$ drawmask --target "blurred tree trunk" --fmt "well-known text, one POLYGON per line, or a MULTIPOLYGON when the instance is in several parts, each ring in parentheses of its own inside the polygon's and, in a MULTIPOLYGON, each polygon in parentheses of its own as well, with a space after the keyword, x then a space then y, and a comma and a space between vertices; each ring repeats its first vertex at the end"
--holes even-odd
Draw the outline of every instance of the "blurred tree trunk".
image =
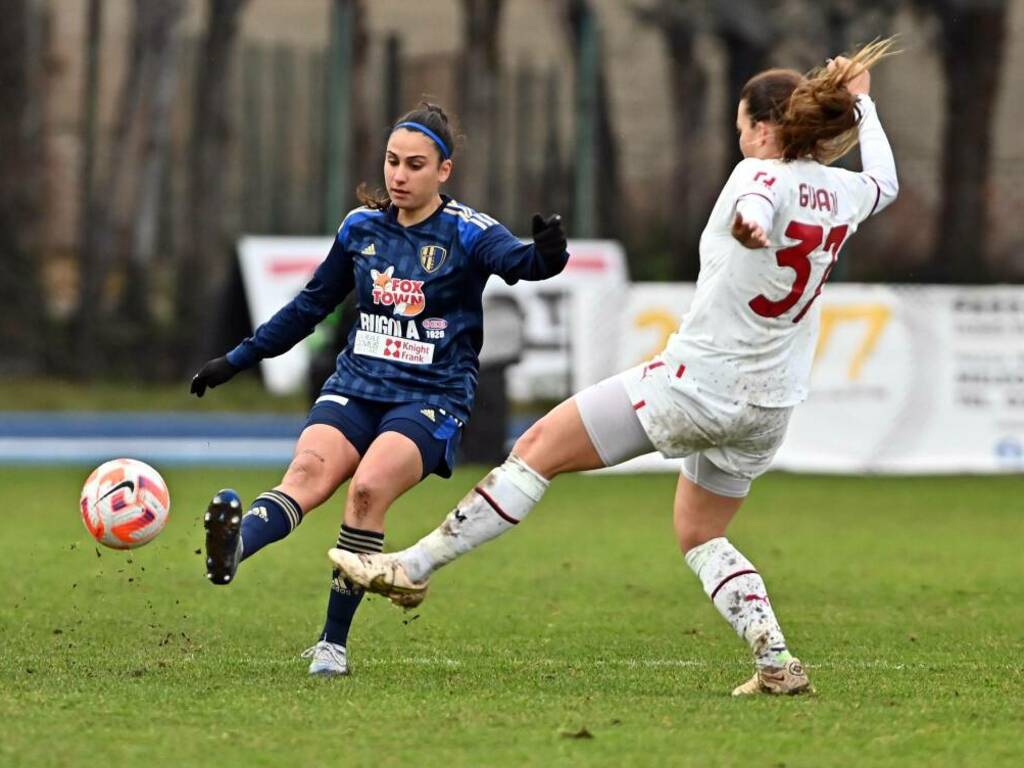
MULTIPOLYGON (((773 20, 779 16, 778 3, 761 0, 726 0, 715 3, 716 29, 726 55, 726 81, 725 126, 734 126, 739 95, 743 87, 750 78, 768 67, 773 46, 780 32, 773 20)), ((728 143, 729 153, 723 181, 742 158, 737 140, 728 143)))
POLYGON ((501 15, 505 0, 462 0, 463 18, 463 52, 459 70, 460 116, 470 135, 468 151, 460 162, 460 173, 456 174, 457 187, 468 205, 486 211, 492 211, 496 205, 501 180, 499 159, 501 148, 497 144, 500 73, 499 38, 501 15))
POLYGON ((227 174, 226 162, 232 137, 230 102, 228 91, 240 16, 249 0, 209 0, 207 7, 207 28, 196 70, 192 118, 188 209, 191 229, 179 261, 177 275, 176 307, 179 314, 175 335, 177 367, 184 371, 216 352, 212 347, 218 340, 213 328, 219 319, 217 309, 224 294, 234 252, 225 227, 225 185, 227 174))
MULTIPOLYGON (((605 63, 606 58, 602 54, 597 70, 596 106, 597 116, 595 145, 600 181, 596 191, 597 236, 619 239, 623 236, 623 223, 628 217, 628 196, 623 193, 618 142, 611 119, 611 107, 605 63)), ((589 0, 565 0, 565 14, 574 61, 579 61, 581 47, 579 18, 586 10, 589 0)))
POLYGON ((43 173, 38 101, 43 96, 33 88, 32 57, 40 52, 32 50, 30 30, 32 4, 27 0, 0 0, 0 116, 0 262, 3 266, 3 277, 0 281, 0 372, 31 372, 39 369, 44 359, 45 343, 44 335, 45 317, 40 281, 39 222, 43 173))
POLYGON ((668 213, 668 227, 673 279, 694 280, 699 270, 698 240, 707 212, 700 181, 707 173, 707 160, 701 140, 701 132, 707 119, 707 76, 696 57, 697 39, 702 27, 706 10, 702 3, 683 0, 660 0, 652 6, 634 9, 639 19, 658 28, 662 33, 670 63, 669 80, 669 94, 673 128, 673 142, 670 153, 674 164, 666 196, 672 208, 668 213))
POLYGON ((92 365, 91 351, 95 343, 97 316, 94 310, 100 299, 100 276, 103 271, 98 240, 102 210, 95 194, 96 136, 100 78, 99 57, 102 40, 104 0, 89 0, 87 8, 82 109, 82 155, 79 184, 78 259, 79 289, 75 334, 76 338, 75 367, 79 373, 86 373, 92 365))
POLYGON ((946 0, 932 5, 939 16, 942 60, 946 86, 943 138, 942 201, 937 224, 937 243, 934 261, 928 271, 928 279, 940 282, 984 282, 992 278, 986 262, 988 235, 988 193, 994 115, 1003 67, 1005 35, 1008 22, 1008 3, 1004 0, 946 0))
POLYGON ((536 144, 526 150, 535 153, 538 146, 543 147, 539 178, 539 185, 535 185, 533 198, 536 206, 524 211, 521 220, 512 223, 523 233, 529 231, 533 211, 548 213, 555 212, 567 213, 572 209, 571 190, 571 169, 563 157, 558 115, 561 96, 559 86, 562 81, 559 69, 551 69, 543 81, 543 92, 540 102, 544 119, 541 126, 542 132, 536 144))
MULTIPOLYGON (((800 15, 805 18, 821 12, 824 31, 825 56, 831 57, 841 53, 847 53, 873 39, 889 37, 893 34, 895 16, 908 5, 907 0, 874 0, 870 3, 864 3, 857 0, 813 0, 800 15)), ((812 64, 823 64, 823 58, 814 60, 812 64)))
MULTIPOLYGON (((364 3, 356 3, 353 10, 353 142, 353 164, 357 183, 365 181, 370 188, 383 185, 382 172, 386 130, 391 122, 397 119, 400 114, 385 114, 380 125, 376 125, 377 105, 381 99, 387 101, 388 97, 381 94, 382 83, 371 79, 369 75, 369 55, 370 40, 367 24, 366 8, 364 3)), ((350 197, 354 195, 354 190, 349 190, 350 197)))
POLYGON ((144 50, 143 73, 146 85, 136 118, 137 184, 123 224, 128 233, 128 255, 125 289, 122 294, 122 319, 136 329, 129 343, 136 344, 144 343, 153 330, 154 320, 150 307, 153 303, 153 282, 151 278, 156 253, 159 217, 164 189, 164 175, 169 146, 171 121, 170 113, 177 82, 178 65, 173 38, 175 28, 184 11, 184 0, 165 0, 159 3, 136 0, 137 32, 144 50))
MULTIPOLYGON (((136 15, 124 80, 121 85, 116 112, 117 117, 105 166, 93 192, 94 206, 87 212, 89 233, 83 244, 85 251, 80 262, 79 298, 75 328, 76 367, 80 376, 91 376, 102 367, 103 355, 110 343, 110 295, 108 284, 110 270, 124 252, 123 238, 116 228, 120 219, 117 209, 124 206, 122 199, 131 195, 126 190, 134 170, 129 142, 134 116, 141 95, 143 46, 138 32, 139 20, 136 15)), ((89 40, 88 45, 99 45, 102 41, 102 27, 96 30, 99 38, 89 40)))
POLYGON ((166 154, 169 137, 171 104, 175 89, 176 67, 172 35, 184 9, 184 0, 165 0, 159 3, 134 0, 130 49, 117 109, 117 121, 103 179, 97 186, 91 226, 95 227, 95 240, 88 245, 90 263, 83 265, 76 341, 79 352, 79 370, 85 375, 100 369, 101 351, 110 356, 146 343, 147 337, 153 330, 151 268, 154 259, 166 154), (117 322, 111 322, 112 308, 107 286, 112 266, 124 268, 117 322))

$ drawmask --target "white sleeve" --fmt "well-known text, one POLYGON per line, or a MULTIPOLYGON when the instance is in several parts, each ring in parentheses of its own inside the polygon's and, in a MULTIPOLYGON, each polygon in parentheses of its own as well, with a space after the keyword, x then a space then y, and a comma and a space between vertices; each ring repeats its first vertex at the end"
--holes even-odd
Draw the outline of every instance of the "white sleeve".
POLYGON ((779 190, 776 184, 779 180, 777 176, 778 170, 775 165, 753 158, 747 158, 740 162, 734 170, 727 185, 734 196, 735 211, 741 215, 744 220, 756 222, 766 233, 770 232, 775 212, 780 207, 779 190))
POLYGON ((865 217, 882 210, 895 200, 898 194, 898 182, 894 158, 889 142, 879 120, 874 103, 868 95, 862 94, 857 97, 857 105, 861 115, 859 123, 859 139, 863 172, 860 175, 867 178, 874 186, 876 193, 875 201, 865 217))
POLYGON ((768 198, 759 194, 749 193, 737 199, 735 210, 745 222, 754 222, 763 229, 765 233, 770 233, 774 215, 774 206, 768 198))

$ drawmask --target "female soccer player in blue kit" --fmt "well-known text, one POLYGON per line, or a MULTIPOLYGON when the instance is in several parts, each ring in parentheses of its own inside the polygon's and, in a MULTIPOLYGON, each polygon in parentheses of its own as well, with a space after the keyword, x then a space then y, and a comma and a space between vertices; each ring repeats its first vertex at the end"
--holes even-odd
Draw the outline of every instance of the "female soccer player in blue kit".
MULTIPOLYGON (((460 436, 474 397, 482 338, 482 291, 492 273, 512 284, 519 280, 541 280, 560 273, 567 261, 566 238, 559 216, 532 217, 533 244, 523 244, 498 222, 439 192, 452 172, 453 131, 442 108, 425 103, 396 122, 387 143, 384 170, 387 195, 376 199, 360 191, 362 206, 347 214, 328 254, 302 292, 226 355, 207 362, 193 378, 191 391, 199 397, 264 358, 282 354, 299 342, 352 291, 356 293, 358 318, 330 376, 310 412, 281 484, 257 497, 243 516, 238 494, 226 488, 212 498, 205 518, 207 577, 216 585, 232 581, 240 562, 293 531, 307 513, 327 500, 344 483, 350 480, 337 547, 357 553, 382 552, 385 512, 393 501, 429 474, 450 477, 460 436)), ((310 674, 328 676, 347 674, 347 633, 364 591, 345 582, 335 569, 323 634, 306 655, 312 657, 310 674)))

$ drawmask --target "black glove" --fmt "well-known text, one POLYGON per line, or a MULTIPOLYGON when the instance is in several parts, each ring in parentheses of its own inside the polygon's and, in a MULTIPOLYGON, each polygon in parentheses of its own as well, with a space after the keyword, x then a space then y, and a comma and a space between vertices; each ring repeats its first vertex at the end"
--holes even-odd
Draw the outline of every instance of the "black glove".
POLYGON ((230 380, 239 370, 228 361, 225 355, 206 362, 193 378, 191 382, 190 392, 201 398, 207 387, 214 388, 230 380))
POLYGON ((557 267, 559 271, 564 265, 567 240, 560 215, 554 214, 546 219, 536 212, 532 219, 532 233, 535 246, 545 263, 552 267, 557 267))

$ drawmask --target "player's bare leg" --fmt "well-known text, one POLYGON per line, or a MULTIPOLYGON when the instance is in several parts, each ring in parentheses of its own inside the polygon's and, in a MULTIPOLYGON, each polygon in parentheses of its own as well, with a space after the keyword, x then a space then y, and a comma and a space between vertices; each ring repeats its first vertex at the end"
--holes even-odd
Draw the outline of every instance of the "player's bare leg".
POLYGON ((511 453, 523 461, 538 474, 549 481, 560 474, 601 468, 605 466, 593 445, 582 420, 575 398, 564 401, 530 427, 519 439, 511 453))
MULTIPOLYGON (((378 555, 383 549, 385 512, 397 498, 422 479, 422 461, 419 449, 409 437, 396 432, 384 432, 372 443, 348 488, 343 522, 336 547, 329 550, 328 555, 335 567, 334 590, 351 594, 351 585, 345 583, 346 570, 354 567, 371 555, 378 555)), ((367 587, 360 580, 348 579, 360 587, 367 587)))
POLYGON ((292 461, 279 485, 255 498, 243 517, 241 502, 236 492, 226 488, 213 496, 204 519, 206 534, 207 576, 212 583, 223 585, 231 582, 241 561, 251 556, 268 544, 285 537, 301 522, 305 511, 319 506, 344 482, 353 474, 360 461, 359 453, 338 430, 324 424, 314 424, 304 430, 297 443, 292 461))
POLYGON ((281 482, 275 489, 291 496, 303 510, 312 510, 324 502, 345 482, 352 477, 361 461, 360 455, 345 436, 337 429, 326 424, 312 424, 304 430, 296 446, 294 456, 281 482))
POLYGON ((688 564, 701 580, 706 592, 721 615, 749 645, 755 658, 756 672, 751 679, 733 691, 735 696, 759 693, 794 694, 812 690, 802 664, 789 652, 779 624, 769 601, 763 580, 754 567, 725 537, 726 529, 743 502, 743 498, 718 495, 680 474, 674 506, 674 524, 680 547, 688 564))
POLYGON ((332 550, 331 558, 348 579, 370 591, 385 595, 396 604, 406 607, 418 605, 425 597, 429 577, 434 571, 462 555, 509 530, 519 523, 541 499, 551 479, 560 473, 599 468, 605 466, 591 442, 573 398, 562 403, 533 425, 517 442, 508 460, 493 470, 464 497, 439 527, 411 547, 393 555, 375 556, 355 556, 332 550))
POLYGON ((411 438, 396 432, 384 432, 375 439, 366 452, 348 487, 344 517, 336 547, 328 552, 334 567, 324 629, 319 641, 304 654, 312 659, 309 670, 311 675, 330 677, 348 674, 347 639, 352 620, 363 596, 363 588, 343 579, 338 563, 358 562, 382 551, 384 538, 383 534, 386 511, 397 498, 422 479, 423 468, 420 450, 411 438))

